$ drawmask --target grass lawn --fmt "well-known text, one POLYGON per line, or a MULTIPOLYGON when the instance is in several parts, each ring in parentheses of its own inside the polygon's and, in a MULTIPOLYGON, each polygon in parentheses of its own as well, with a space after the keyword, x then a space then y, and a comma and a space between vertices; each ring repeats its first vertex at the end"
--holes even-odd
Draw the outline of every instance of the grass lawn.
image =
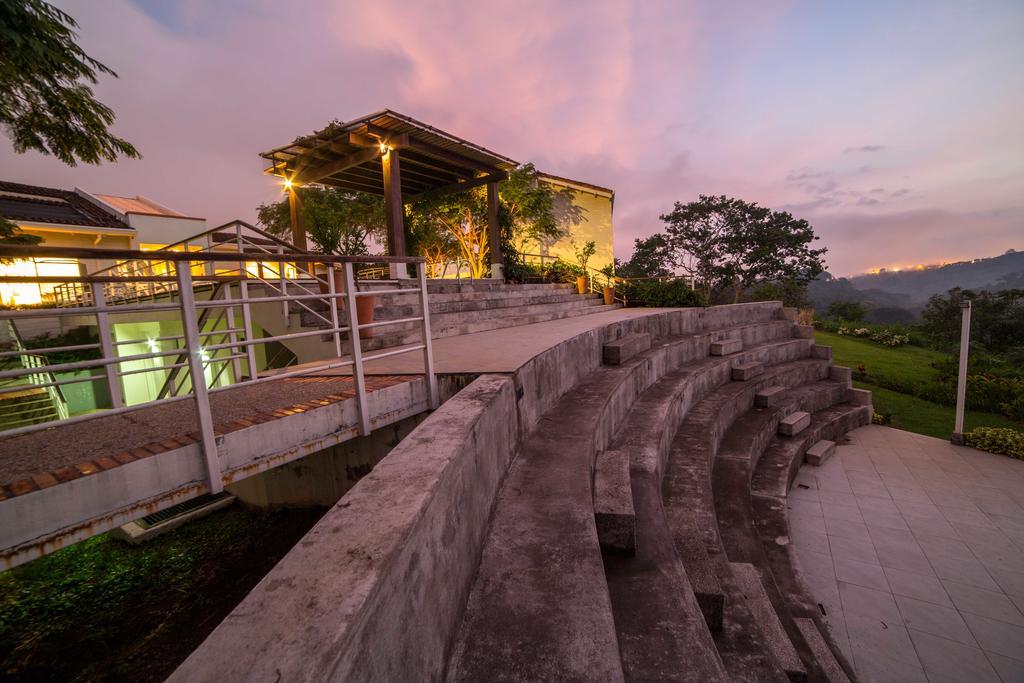
MULTIPOLYGON (((865 340, 816 330, 815 339, 818 344, 832 347, 834 364, 855 369, 862 363, 872 376, 928 382, 936 372, 930 364, 943 358, 941 353, 915 346, 887 347, 865 340)), ((953 407, 945 406, 863 382, 854 382, 855 386, 872 391, 874 408, 877 413, 891 415, 891 426, 913 432, 945 439, 949 437, 953 429, 955 412, 953 407)), ((965 417, 965 431, 980 426, 1006 427, 1024 431, 1024 425, 997 414, 968 411, 965 417)))

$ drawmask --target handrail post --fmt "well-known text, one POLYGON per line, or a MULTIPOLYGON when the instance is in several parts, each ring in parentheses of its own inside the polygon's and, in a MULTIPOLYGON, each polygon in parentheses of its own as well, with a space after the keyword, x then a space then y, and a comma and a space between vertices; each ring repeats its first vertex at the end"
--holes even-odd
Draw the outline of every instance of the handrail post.
MULTIPOLYGON (((107 307, 103 283, 93 282, 91 286, 94 307, 98 309, 95 315, 97 323, 100 345, 101 355, 104 359, 117 357, 116 349, 113 345, 108 314, 105 310, 107 307)), ((124 403, 118 373, 117 364, 111 363, 104 366, 105 373, 112 406, 115 409, 123 407, 124 403)))
MULTIPOLYGON (((243 277, 240 282, 240 295, 242 302, 242 315, 245 340, 248 342, 254 340, 251 310, 249 302, 248 285, 246 277, 243 277)), ((247 357, 249 380, 256 380, 258 371, 256 361, 255 348, 255 344, 247 344, 245 348, 247 357)))
POLYGON ((336 356, 340 358, 342 354, 341 340, 339 328, 339 319, 337 307, 340 300, 336 298, 335 265, 333 262, 327 264, 328 289, 330 296, 328 301, 332 324, 336 356))
POLYGON ((357 408, 360 426, 360 435, 365 436, 371 433, 371 427, 362 357, 361 344, 356 302, 356 289, 352 262, 344 262, 343 267, 345 285, 346 303, 350 342, 352 347, 353 373, 355 379, 357 398, 357 408))
POLYGON ((177 267, 184 341, 188 356, 188 366, 198 415, 201 450, 204 458, 210 493, 216 494, 223 491, 222 475, 218 453, 203 364, 201 356, 202 352, 195 306, 193 286, 190 267, 177 267))
MULTIPOLYGON (((284 264, 283 259, 278 261, 279 278, 281 294, 283 296, 287 296, 285 275, 284 268, 284 264)), ((290 327, 289 314, 289 305, 287 300, 282 300, 282 307, 283 321, 286 327, 290 327)), ((283 246, 277 246, 277 252, 279 256, 283 256, 283 246)))
POLYGON ((963 299, 960 304, 962 313, 957 390, 956 395, 955 421, 954 430, 951 436, 951 443, 958 445, 965 445, 965 438, 963 433, 966 397, 970 332, 971 310, 971 299, 963 299))
POLYGON ((425 269, 418 263, 420 294, 420 300, 422 315, 421 328, 423 339, 423 356, 430 408, 433 410, 439 408, 439 392, 434 367, 430 321, 429 301, 425 269))

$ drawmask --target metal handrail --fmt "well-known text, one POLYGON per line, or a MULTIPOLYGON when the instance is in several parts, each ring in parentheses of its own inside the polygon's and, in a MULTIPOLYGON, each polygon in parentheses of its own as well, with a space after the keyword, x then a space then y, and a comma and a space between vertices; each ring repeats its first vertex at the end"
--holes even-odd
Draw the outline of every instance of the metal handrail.
MULTIPOLYGON (((249 285, 263 281, 242 270, 236 275, 204 273, 193 275, 194 263, 231 264, 241 261, 280 262, 282 254, 195 253, 173 252, 161 255, 175 264, 173 275, 120 275, 110 274, 60 277, 0 276, 0 282, 60 282, 78 287, 85 305, 21 310, 0 309, 0 321, 94 316, 99 334, 100 358, 64 363, 49 363, 44 360, 32 367, 0 371, 0 380, 50 372, 51 381, 33 384, 38 387, 55 387, 83 382, 105 382, 111 398, 111 408, 87 415, 68 417, 63 423, 73 423, 188 397, 194 398, 200 426, 199 438, 210 490, 216 493, 224 488, 208 394, 231 388, 207 386, 205 371, 216 364, 215 378, 223 376, 229 363, 235 368, 232 386, 260 383, 286 377, 306 375, 334 368, 351 367, 355 382, 360 434, 370 434, 371 427, 365 382, 360 330, 378 326, 420 323, 421 343, 366 358, 378 359, 402 353, 422 352, 430 407, 437 408, 439 397, 433 361, 427 281, 422 257, 347 256, 290 254, 286 258, 312 266, 320 263, 328 270, 327 293, 315 293, 281 271, 281 287, 270 285, 281 294, 264 297, 250 291, 249 285), (419 293, 420 314, 399 320, 360 324, 356 316, 356 297, 370 292, 356 292, 355 264, 380 262, 419 263, 419 288, 401 289, 402 293, 419 293), (183 333, 160 338, 184 341, 181 348, 118 355, 118 348, 133 340, 114 341, 111 316, 144 313, 179 315, 183 333), (251 306, 267 302, 302 305, 313 298, 325 301, 329 308, 328 327, 259 337, 254 333, 251 306), (334 355, 319 362, 269 377, 260 377, 254 347, 316 335, 330 335, 334 342, 334 355), (123 398, 121 377, 150 372, 165 372, 179 367, 188 368, 178 388, 190 381, 190 392, 127 407, 123 398), (167 301, 123 300, 116 306, 108 295, 108 286, 129 283, 174 285, 167 301), (217 284, 223 285, 224 297, 197 302, 195 291, 217 284), (203 330, 203 311, 221 310, 212 320, 226 320, 227 329, 203 330), (103 374, 58 379, 51 373, 90 368, 103 369, 103 374), (171 364, 155 363, 153 367, 121 369, 126 362, 162 359, 176 357, 171 364), (336 291, 333 271, 340 267, 345 281, 342 291, 336 291), (348 334, 352 345, 347 355, 342 354, 341 334, 348 334), (337 301, 345 301, 344 312, 338 309, 337 301), (235 316, 240 312, 241 326, 235 316)), ((53 255, 76 258, 104 258, 115 252, 123 261, 151 259, 152 252, 9 245, 0 245, 0 258, 39 258, 53 255)), ((53 426, 53 421, 0 432, 5 437, 53 426)), ((40 358, 60 347, 56 347, 39 349, 40 358)), ((144 272, 137 264, 128 264, 129 272, 144 272)), ((14 389, 0 388, 0 396, 14 389)))

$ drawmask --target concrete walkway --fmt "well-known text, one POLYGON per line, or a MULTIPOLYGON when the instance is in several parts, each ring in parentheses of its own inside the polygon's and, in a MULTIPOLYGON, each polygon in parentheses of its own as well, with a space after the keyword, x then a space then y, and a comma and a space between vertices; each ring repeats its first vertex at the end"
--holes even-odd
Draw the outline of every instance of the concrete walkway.
POLYGON ((879 426, 868 426, 849 433, 849 443, 840 445, 836 456, 819 468, 804 465, 789 496, 792 536, 804 577, 826 613, 833 635, 864 681, 1024 681, 1024 462, 953 445, 945 441, 879 426))

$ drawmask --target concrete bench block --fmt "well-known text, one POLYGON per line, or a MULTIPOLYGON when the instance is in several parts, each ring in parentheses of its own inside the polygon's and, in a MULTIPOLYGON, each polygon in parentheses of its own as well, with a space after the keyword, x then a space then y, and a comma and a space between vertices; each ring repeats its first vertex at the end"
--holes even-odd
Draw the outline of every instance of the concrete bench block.
POLYGON ((838 366, 831 366, 829 370, 829 380, 848 383, 852 382, 852 371, 850 368, 838 366))
POLYGON ((725 340, 717 341, 710 343, 710 355, 715 356, 722 356, 729 355, 740 352, 743 348, 742 340, 738 339, 727 339, 725 340))
POLYGON ((634 356, 651 348, 651 338, 649 333, 634 333, 604 344, 603 349, 603 362, 608 365, 619 365, 627 361, 634 356))
POLYGON ((692 589, 709 630, 714 633, 722 631, 725 600, 725 595, 715 568, 708 555, 707 549, 691 509, 674 506, 665 510, 666 518, 671 531, 677 555, 682 562, 692 589))
POLYGON ((778 426, 779 433, 785 436, 792 436, 799 433, 810 425, 811 417, 809 413, 802 411, 796 411, 781 420, 778 426))
POLYGON ((765 408, 771 407, 775 405, 785 393, 785 387, 778 385, 773 385, 761 390, 756 393, 754 399, 756 407, 765 408))
POLYGON ((830 683, 849 683, 850 679, 835 657, 830 647, 813 620, 808 618, 795 618, 794 621, 800 633, 815 659, 824 675, 824 680, 830 683))
POLYGON ((851 388, 848 392, 848 402, 852 403, 859 406, 872 406, 872 393, 868 390, 851 388))
POLYGON ((807 671, 783 626, 764 588, 760 574, 754 565, 747 563, 730 563, 731 570, 753 619, 764 636, 769 651, 774 659, 783 669, 791 681, 807 681, 807 671))
POLYGON ((832 360, 833 355, 832 352, 832 347, 828 346, 815 345, 812 349, 812 357, 816 359, 827 360, 832 360))
POLYGON ((805 456, 806 462, 814 466, 820 466, 830 457, 834 454, 836 446, 835 442, 828 440, 820 440, 813 445, 806 451, 805 456))
POLYGON ((617 449, 601 452, 597 459, 595 473, 594 511, 599 543, 604 552, 635 554, 636 531, 636 523, 631 486, 628 454, 617 449))
POLYGON ((752 362, 750 363, 744 363, 736 365, 732 368, 732 379, 738 381, 748 381, 762 374, 764 370, 764 366, 762 363, 752 362))
POLYGON ((810 325, 796 325, 794 328, 794 338, 810 339, 814 339, 814 327, 810 325))

